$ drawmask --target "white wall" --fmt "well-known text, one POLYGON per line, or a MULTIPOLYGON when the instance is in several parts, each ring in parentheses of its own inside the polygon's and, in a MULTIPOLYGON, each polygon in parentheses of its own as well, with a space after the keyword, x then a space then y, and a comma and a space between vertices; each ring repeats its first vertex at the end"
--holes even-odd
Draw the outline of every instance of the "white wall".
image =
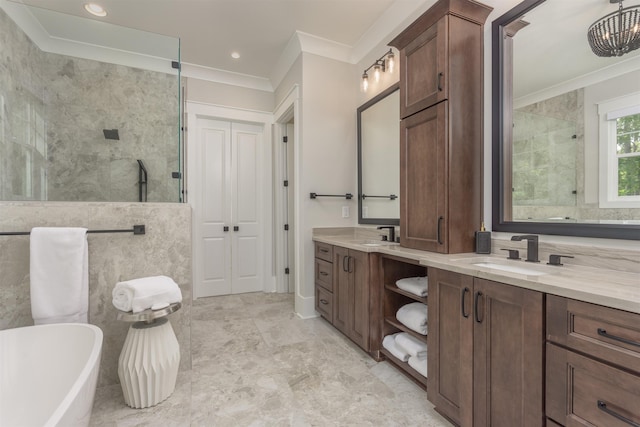
POLYGON ((302 214, 298 226, 303 244, 302 249, 301 282, 299 286, 299 295, 304 301, 304 305, 296 303, 296 311, 303 317, 314 316, 313 302, 314 298, 314 251, 311 232, 314 227, 353 226, 357 225, 357 199, 327 198, 310 199, 309 193, 314 192, 321 194, 357 194, 357 181, 356 177, 357 161, 356 127, 355 122, 357 105, 354 95, 353 65, 307 53, 302 53, 302 119, 300 123, 301 137, 299 154, 301 175, 297 193, 302 214), (342 206, 349 206, 350 218, 341 218, 342 206))

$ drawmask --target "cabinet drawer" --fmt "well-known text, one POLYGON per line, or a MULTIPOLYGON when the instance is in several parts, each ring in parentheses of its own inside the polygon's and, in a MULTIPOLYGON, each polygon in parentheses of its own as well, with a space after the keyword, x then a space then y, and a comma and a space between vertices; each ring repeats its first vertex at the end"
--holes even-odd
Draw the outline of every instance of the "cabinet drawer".
POLYGON ((547 295, 547 340, 554 342, 640 374, 640 315, 615 309, 555 296, 547 295))
POLYGON ((315 242, 315 257, 324 260, 328 262, 332 262, 333 252, 333 247, 332 245, 320 242, 315 242))
POLYGON ((551 344, 547 344, 547 370, 546 403, 547 416, 566 426, 582 426, 623 427, 640 423, 640 408, 638 404, 640 393, 640 377, 551 344))
POLYGON ((330 322, 332 322, 333 316, 333 294, 320 286, 315 286, 315 306, 317 311, 326 319, 330 322))
POLYGON ((333 291, 333 265, 330 263, 320 259, 315 259, 315 283, 323 287, 329 291, 333 291))

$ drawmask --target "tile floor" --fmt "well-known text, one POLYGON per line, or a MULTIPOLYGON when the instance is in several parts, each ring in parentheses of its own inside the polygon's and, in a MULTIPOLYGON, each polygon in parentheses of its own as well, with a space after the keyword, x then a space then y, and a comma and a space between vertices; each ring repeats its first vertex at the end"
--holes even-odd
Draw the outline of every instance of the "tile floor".
POLYGON ((293 313, 293 295, 253 293, 195 300, 192 309, 192 370, 179 373, 175 392, 165 401, 154 407, 136 410, 125 406, 119 385, 98 388, 91 421, 92 426, 408 426, 451 427, 449 423, 436 413, 426 398, 426 393, 386 362, 377 363, 321 318, 302 320, 293 313))

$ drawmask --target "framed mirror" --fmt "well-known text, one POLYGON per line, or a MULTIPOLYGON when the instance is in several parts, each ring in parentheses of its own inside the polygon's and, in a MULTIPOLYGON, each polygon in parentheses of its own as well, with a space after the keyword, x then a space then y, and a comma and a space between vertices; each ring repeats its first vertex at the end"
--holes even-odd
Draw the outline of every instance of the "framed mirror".
POLYGON ((400 132, 399 127, 400 120, 399 111, 399 84, 395 84, 361 106, 357 110, 358 162, 358 212, 360 224, 376 224, 399 225, 400 208, 399 191, 400 178, 399 141, 400 132))
POLYGON ((618 5, 606 0, 583 0, 578 8, 573 2, 555 0, 525 0, 492 23, 492 207, 494 231, 640 240, 640 50, 631 51, 621 56, 599 57, 591 49, 587 36, 588 27, 606 15, 618 11, 618 5))

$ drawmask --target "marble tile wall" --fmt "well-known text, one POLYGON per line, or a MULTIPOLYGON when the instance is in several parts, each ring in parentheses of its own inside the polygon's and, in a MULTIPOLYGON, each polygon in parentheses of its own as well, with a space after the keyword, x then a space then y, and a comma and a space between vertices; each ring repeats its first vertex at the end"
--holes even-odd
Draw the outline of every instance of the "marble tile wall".
POLYGON ((48 201, 139 201, 137 158, 143 161, 148 172, 148 202, 179 202, 179 180, 171 178, 171 172, 179 170, 178 146, 179 110, 179 84, 177 76, 55 54, 44 53, 43 74, 47 86, 48 116, 48 201), (119 129, 119 140, 106 140, 102 129, 119 129))
MULTIPOLYGON (((587 203, 585 197, 585 175, 599 172, 585 169, 585 134, 584 89, 579 89, 518 109, 515 115, 516 120, 519 115, 535 116, 541 119, 523 125, 519 131, 523 139, 518 142, 514 141, 514 196, 513 217, 519 220, 535 219, 551 219, 572 222, 590 220, 614 221, 627 220, 640 220, 640 209, 628 208, 614 208, 600 209, 597 203, 587 203), (541 197, 537 200, 523 196, 526 192, 544 194, 545 198, 541 197), (574 127, 574 131, 567 134, 569 122, 574 127), (571 138, 571 133, 575 134, 575 138, 571 138), (525 189, 524 181, 528 181, 527 185, 525 189), (555 126, 556 132, 550 131, 555 126), (575 189, 576 194, 570 194, 575 189)), ((513 137, 517 137, 516 128, 513 137)))
POLYGON ((180 201, 179 180, 171 177, 171 172, 179 171, 179 81, 176 75, 167 74, 44 52, 39 49, 0 8, 0 92, 0 200, 101 201, 138 201, 138 159, 143 160, 149 173, 148 202, 176 202, 180 201), (120 140, 105 140, 102 129, 119 129, 120 140))
MULTIPOLYGON (((89 235, 89 322, 98 326, 104 331, 104 337, 99 386, 118 384, 117 363, 129 324, 116 320, 116 311, 111 302, 111 291, 118 281, 154 275, 166 275, 172 277, 180 286, 183 296, 183 307, 169 317, 181 347, 181 370, 191 370, 191 335, 190 328, 192 289, 191 262, 191 207, 185 204, 170 204, 51 202, 2 202, 0 206, 0 231, 26 231, 35 226, 80 226, 92 229, 129 229, 135 224, 146 224, 146 235, 135 235, 127 233, 89 235)), ((29 236, 0 236, 0 329, 4 329, 32 325, 29 283, 29 236)))

